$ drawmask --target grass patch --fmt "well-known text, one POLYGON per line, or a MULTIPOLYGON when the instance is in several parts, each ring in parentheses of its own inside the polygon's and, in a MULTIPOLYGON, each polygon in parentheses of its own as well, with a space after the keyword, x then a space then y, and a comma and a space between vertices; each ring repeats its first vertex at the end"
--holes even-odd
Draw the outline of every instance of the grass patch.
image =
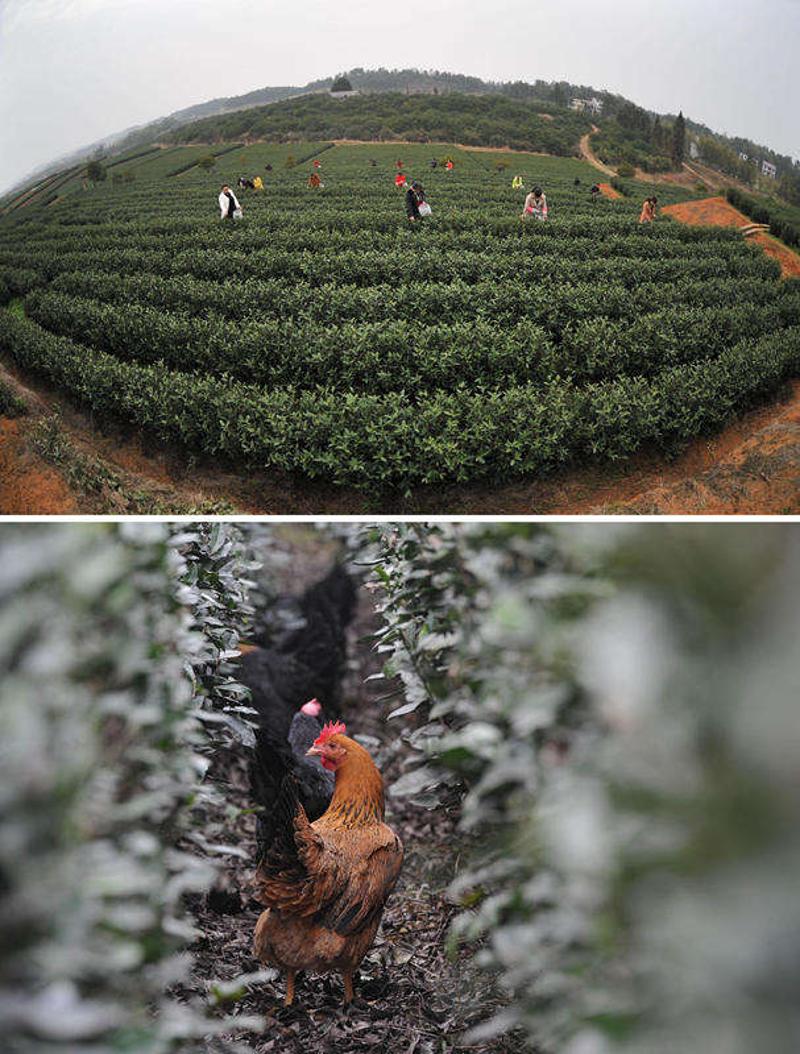
POLYGON ((81 451, 64 429, 57 413, 42 418, 33 425, 28 437, 32 448, 37 454, 60 471, 71 488, 84 496, 98 500, 102 511, 130 515, 228 515, 236 512, 236 508, 226 501, 212 501, 201 506, 183 501, 171 492, 162 492, 157 488, 131 484, 130 478, 101 459, 81 451))
POLYGON ((30 410, 24 400, 20 398, 12 387, 8 384, 0 379, 0 416, 10 418, 15 418, 26 415, 30 410))

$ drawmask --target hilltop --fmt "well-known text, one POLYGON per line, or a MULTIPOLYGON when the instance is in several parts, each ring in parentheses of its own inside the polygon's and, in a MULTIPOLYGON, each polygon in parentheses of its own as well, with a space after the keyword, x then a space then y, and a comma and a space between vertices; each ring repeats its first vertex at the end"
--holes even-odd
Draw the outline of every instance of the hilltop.
POLYGON ((577 155, 580 137, 591 130, 591 122, 585 115, 542 105, 534 109, 517 99, 456 93, 443 95, 384 93, 366 94, 340 100, 321 92, 264 106, 192 122, 167 135, 166 142, 180 144, 243 141, 343 140, 463 143, 467 145, 514 149, 563 156, 577 155))
MULTIPOLYGON (((278 140, 293 135, 297 138, 332 137, 343 117, 351 118, 355 106, 362 128, 350 137, 384 139, 398 137, 396 108, 417 122, 405 128, 403 137, 418 141, 454 139, 476 145, 512 147, 514 138, 524 147, 558 154, 578 152, 565 146, 583 116, 570 111, 574 99, 597 101, 600 111, 592 116, 601 130, 595 145, 601 160, 615 167, 625 163, 652 172, 664 171, 675 116, 646 110, 618 93, 566 81, 489 81, 463 74, 410 68, 398 70, 354 68, 344 74, 363 99, 342 100, 350 109, 336 118, 339 124, 326 123, 325 105, 334 77, 321 78, 300 86, 267 86, 238 96, 220 97, 188 107, 143 125, 114 134, 44 166, 13 188, 15 192, 32 182, 96 159, 109 161, 141 147, 164 142, 221 141, 228 137, 268 135, 278 140), (496 126, 498 121, 541 121, 543 114, 557 124, 549 143, 540 126, 534 135, 496 126), (442 100, 458 97, 464 135, 445 134, 438 117, 451 111, 442 100), (309 122, 294 128, 279 124, 282 118, 309 118, 309 122), (494 97, 495 106, 477 107, 477 97, 494 97), (469 119, 480 118, 483 123, 470 127, 469 119), (505 102, 519 107, 516 111, 502 107, 505 102), (293 100, 298 109, 283 104, 293 100), (393 108, 387 121, 387 107, 393 108)), ((749 139, 721 136, 702 123, 686 118, 687 148, 720 172, 753 186, 760 180, 754 161, 774 165, 777 178, 764 186, 800 205, 800 166, 791 159, 749 139)))

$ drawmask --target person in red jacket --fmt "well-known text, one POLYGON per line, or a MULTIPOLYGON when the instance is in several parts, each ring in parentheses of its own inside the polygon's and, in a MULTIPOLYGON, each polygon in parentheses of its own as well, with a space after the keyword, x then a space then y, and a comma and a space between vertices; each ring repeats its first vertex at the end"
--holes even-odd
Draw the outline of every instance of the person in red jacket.
POLYGON ((407 180, 405 174, 399 171, 395 178, 395 185, 399 190, 406 186, 407 180))

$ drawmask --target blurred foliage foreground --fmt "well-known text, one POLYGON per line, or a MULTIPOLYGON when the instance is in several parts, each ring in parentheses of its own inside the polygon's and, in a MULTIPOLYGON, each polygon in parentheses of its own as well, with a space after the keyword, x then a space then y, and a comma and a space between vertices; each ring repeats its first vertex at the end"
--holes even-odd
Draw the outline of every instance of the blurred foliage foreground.
MULTIPOLYGON (((800 533, 792 526, 583 526, 388 524, 336 529, 361 567, 379 612, 384 675, 398 694, 386 719, 407 744, 407 766, 390 791, 428 808, 457 805, 466 848, 449 896, 460 908, 447 940, 470 947, 505 995, 506 1007, 464 1040, 479 1043, 513 1030, 530 1050, 569 1054, 790 1051, 799 1049, 800 902, 798 896, 800 745, 798 741, 800 533)), ((250 580, 256 560, 269 567, 272 534, 262 527, 135 525, 6 526, 0 529, 0 1030, 4 1052, 234 1050, 219 1037, 232 1025, 204 1002, 175 996, 189 969, 194 926, 184 896, 211 882, 214 852, 193 813, 215 789, 203 778, 218 747, 249 748, 251 714, 231 661, 255 607, 268 602, 250 580)), ((238 1034, 261 1023, 238 1015, 238 1034)))
POLYGON ((374 568, 384 620, 379 646, 387 655, 386 673, 401 677, 405 699, 394 719, 422 718, 408 736, 417 756, 393 790, 429 805, 454 793, 463 796, 462 827, 476 835, 471 865, 460 873, 449 894, 462 907, 449 939, 476 943, 480 962, 497 976, 510 1005, 467 1037, 476 1042, 517 1027, 537 1050, 592 1054, 617 1050, 719 1054, 800 1050, 800 902, 798 880, 800 857, 800 661, 800 530, 767 526, 440 526, 396 525, 367 530, 362 537, 360 558, 374 568))
POLYGON ((209 1020, 205 1009, 165 994, 188 976, 191 962, 183 950, 196 935, 183 895, 207 887, 214 867, 191 847, 202 835, 193 822, 191 807, 212 790, 201 783, 212 750, 242 724, 243 689, 234 682, 228 660, 248 611, 246 550, 235 529, 220 525, 135 525, 7 526, 0 528, 0 947, 0 1045, 4 1051, 161 1051, 198 1048, 197 1039, 225 1030, 225 1020, 209 1020))

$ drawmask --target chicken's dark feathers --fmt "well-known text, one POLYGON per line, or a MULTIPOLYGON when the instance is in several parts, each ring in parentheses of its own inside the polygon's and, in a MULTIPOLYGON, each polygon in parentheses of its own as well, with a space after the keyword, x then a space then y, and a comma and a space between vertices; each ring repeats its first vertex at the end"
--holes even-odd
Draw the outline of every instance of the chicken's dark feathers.
POLYGON ((330 718, 338 713, 340 701, 340 687, 346 656, 346 629, 353 615, 356 594, 352 580, 344 568, 337 564, 321 581, 313 585, 299 598, 282 598, 276 605, 286 612, 291 611, 280 630, 265 621, 255 628, 254 640, 260 647, 242 657, 239 678, 251 691, 253 707, 258 711, 260 724, 278 741, 284 741, 288 736, 292 720, 298 709, 310 699, 317 697, 330 718))
POLYGON ((287 738, 293 753, 296 757, 305 756, 307 751, 311 747, 322 731, 323 724, 317 717, 304 713, 300 710, 293 717, 287 738))
POLYGON ((333 791, 334 779, 315 759, 304 756, 321 729, 322 722, 298 711, 309 700, 316 697, 328 712, 320 717, 332 717, 339 711, 340 687, 346 655, 346 628, 353 614, 356 596, 352 580, 343 566, 336 564, 324 578, 307 589, 301 597, 283 597, 273 607, 280 615, 256 628, 255 639, 260 646, 242 657, 239 679, 251 689, 253 707, 258 711, 260 728, 250 767, 253 797, 262 810, 257 823, 258 859, 262 859, 273 835, 275 807, 287 773, 294 776, 298 798, 311 822, 321 816, 328 807, 333 791))

